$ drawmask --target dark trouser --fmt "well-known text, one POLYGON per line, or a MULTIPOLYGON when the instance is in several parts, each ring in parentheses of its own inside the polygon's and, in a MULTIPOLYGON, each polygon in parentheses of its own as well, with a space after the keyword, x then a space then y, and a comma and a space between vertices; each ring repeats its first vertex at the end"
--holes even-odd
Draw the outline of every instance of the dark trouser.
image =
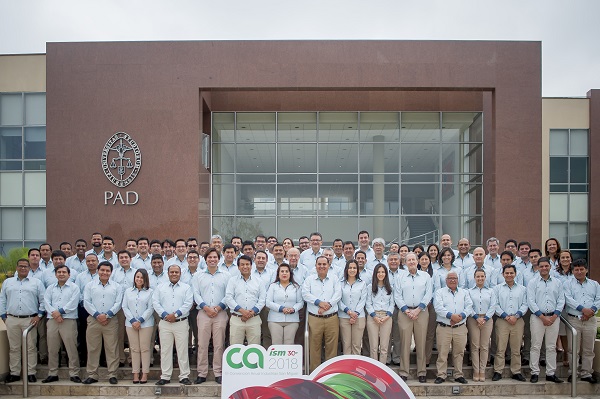
POLYGON ((85 364, 87 361, 87 343, 86 339, 87 323, 87 318, 89 315, 81 302, 78 307, 78 327, 77 325, 78 333, 78 350, 80 362, 81 364, 85 364))

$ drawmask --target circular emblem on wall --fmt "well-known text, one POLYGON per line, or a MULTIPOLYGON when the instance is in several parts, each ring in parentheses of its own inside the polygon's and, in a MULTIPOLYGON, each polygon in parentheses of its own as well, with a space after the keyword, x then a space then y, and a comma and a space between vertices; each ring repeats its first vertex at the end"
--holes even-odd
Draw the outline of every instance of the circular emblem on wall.
POLYGON ((101 164, 103 170, 108 180, 118 187, 122 188, 127 186, 133 182, 140 170, 141 166, 141 152, 136 142, 125 132, 117 132, 107 141, 102 151, 101 164))

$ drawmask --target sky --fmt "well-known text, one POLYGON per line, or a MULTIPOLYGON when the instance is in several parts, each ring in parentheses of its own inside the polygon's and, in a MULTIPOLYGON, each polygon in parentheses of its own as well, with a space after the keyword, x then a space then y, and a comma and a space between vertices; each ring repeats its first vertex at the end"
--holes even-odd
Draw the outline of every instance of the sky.
POLYGON ((0 54, 18 54, 45 53, 47 42, 215 40, 506 40, 542 41, 542 95, 548 97, 584 97, 589 89, 600 87, 600 0, 594 0, 368 0, 245 0, 101 0, 0 0, 0 54))

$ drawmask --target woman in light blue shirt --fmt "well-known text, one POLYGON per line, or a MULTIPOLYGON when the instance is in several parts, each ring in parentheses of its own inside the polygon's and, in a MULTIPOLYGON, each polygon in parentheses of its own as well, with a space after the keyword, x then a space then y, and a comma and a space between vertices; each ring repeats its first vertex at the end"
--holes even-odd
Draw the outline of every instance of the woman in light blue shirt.
POLYGON ((271 332, 272 344, 277 345, 283 344, 288 345, 293 345, 296 332, 299 326, 299 316, 298 312, 303 308, 304 304, 302 297, 302 288, 295 282, 289 264, 283 263, 278 266, 275 280, 268 288, 266 299, 266 305, 270 310, 267 318, 269 331, 271 332))
POLYGON ((469 332, 470 342, 470 349, 473 368, 473 381, 485 381, 485 372, 489 350, 489 343, 493 328, 493 317, 497 304, 497 298, 496 293, 493 289, 485 287, 486 273, 484 269, 474 271, 474 275, 476 286, 469 290, 469 294, 473 303, 473 315, 467 319, 467 327, 469 332))
POLYGON ((366 310, 369 315, 367 322, 367 328, 370 346, 370 357, 376 360, 378 359, 378 348, 379 350, 379 361, 385 363, 386 361, 392 327, 392 317, 395 305, 393 291, 389 279, 387 267, 380 263, 374 267, 371 287, 367 290, 366 310))
POLYGON ((151 349, 151 339, 154 325, 152 296, 154 291, 149 287, 149 279, 147 269, 138 269, 134 275, 133 287, 127 288, 124 293, 122 306, 125 317, 126 331, 128 336, 132 361, 133 384, 139 383, 143 384, 147 382, 150 365, 151 349), (140 361, 142 375, 140 379, 140 361))
POLYGON ((367 293, 367 284, 358 277, 358 261, 351 259, 346 262, 344 270, 344 277, 342 281, 342 296, 339 302, 338 316, 341 334, 343 353, 345 355, 360 355, 362 339, 366 323, 365 312, 365 305, 367 293))

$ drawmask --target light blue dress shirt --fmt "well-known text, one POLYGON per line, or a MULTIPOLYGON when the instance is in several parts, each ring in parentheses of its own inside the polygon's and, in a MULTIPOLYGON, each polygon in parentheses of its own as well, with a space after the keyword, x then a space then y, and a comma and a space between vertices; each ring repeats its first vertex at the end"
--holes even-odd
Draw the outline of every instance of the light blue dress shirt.
POLYGON ((597 312, 600 307, 600 286, 597 281, 586 278, 582 284, 577 279, 573 278, 564 281, 562 285, 565 295, 567 313, 576 316, 581 316, 583 308, 590 308, 597 312))
POLYGON ((299 322, 299 316, 298 312, 303 308, 304 304, 302 297, 302 288, 298 285, 290 283, 285 288, 278 282, 274 282, 269 285, 266 298, 266 306, 270 309, 267 320, 269 322, 299 322), (293 308, 295 312, 291 314, 283 314, 283 308, 293 308))
POLYGON ((376 294, 374 294, 371 285, 367 289, 367 297, 365 305, 366 311, 371 317, 375 317, 377 311, 385 311, 388 316, 392 316, 394 309, 394 294, 393 289, 389 294, 385 287, 379 286, 376 294))
POLYGON ((40 279, 27 277, 22 280, 15 276, 5 280, 2 285, 2 289, 0 292, 0 317, 5 319, 8 314, 19 316, 24 316, 36 314, 43 317, 44 311, 44 301, 45 289, 40 279))
POLYGON ((94 279, 97 282, 99 282, 98 275, 97 271, 96 273, 92 275, 89 271, 89 269, 85 268, 87 269, 83 272, 77 275, 76 279, 76 283, 80 290, 80 303, 82 303, 84 298, 83 299, 84 290, 85 286, 94 279))
POLYGON ((78 319, 78 307, 80 296, 80 291, 78 286, 72 281, 69 280, 61 287, 58 282, 51 285, 46 289, 44 297, 44 304, 48 319, 53 318, 51 313, 58 310, 64 319, 78 319))
POLYGON ((338 317, 347 319, 351 317, 346 313, 349 311, 353 311, 358 313, 359 317, 365 317, 365 308, 367 297, 367 284, 358 278, 352 285, 346 281, 341 281, 342 294, 339 303, 338 317))
POLYGON ((212 307, 216 306, 220 306, 222 310, 226 310, 225 298, 227 285, 232 276, 227 272, 217 268, 214 274, 210 273, 209 268, 197 272, 192 280, 192 286, 194 294, 194 300, 198 305, 198 309, 202 309, 206 306, 212 307))
POLYGON ((537 316, 547 313, 553 313, 560 316, 565 304, 565 297, 561 283, 558 279, 550 277, 546 280, 539 276, 530 281, 527 290, 528 305, 531 312, 537 316))
POLYGON ((134 287, 130 287, 124 291, 122 307, 125 317, 125 323, 126 327, 132 327, 132 323, 137 321, 141 323, 141 328, 153 327, 154 323, 154 317, 152 316, 154 311, 153 304, 153 289, 144 289, 140 290, 134 287))
POLYGON ((241 274, 237 277, 234 277, 229 280, 226 290, 225 302, 232 312, 239 314, 239 309, 253 310, 256 315, 260 312, 265 305, 266 299, 266 290, 263 281, 256 278, 251 275, 246 281, 241 274))
POLYGON ((117 283, 109 281, 105 285, 99 280, 93 280, 84 287, 84 306, 87 312, 95 318, 101 314, 105 314, 110 318, 114 317, 121 308, 122 304, 123 292, 122 286, 117 283))
POLYGON ((170 282, 166 284, 159 285, 154 291, 153 298, 153 307, 162 320, 168 315, 174 313, 179 318, 188 317, 189 313, 194 301, 193 291, 191 286, 180 281, 174 284, 170 282))
POLYGON ((322 281, 319 277, 317 273, 306 278, 302 287, 302 296, 307 305, 308 312, 318 316, 319 303, 323 301, 327 302, 332 306, 329 310, 322 313, 322 315, 326 315, 338 312, 338 303, 341 298, 341 290, 340 281, 332 276, 326 276, 322 281))
POLYGON ((406 272, 399 276, 394 288, 394 298, 397 305, 401 312, 405 312, 409 308, 420 307, 422 310, 426 308, 432 298, 433 292, 433 287, 432 280, 428 273, 417 269, 414 275, 406 272))
POLYGON ((139 253, 132 258, 131 263, 131 267, 137 269, 143 268, 147 270, 148 272, 152 271, 152 267, 151 262, 152 257, 149 253, 144 260, 140 255, 139 253))
POLYGON ((498 299, 498 303, 496 311, 496 315, 504 319, 508 316, 515 315, 519 318, 523 317, 526 313, 528 309, 527 296, 526 288, 522 285, 515 283, 511 289, 506 282, 494 287, 498 299))
POLYGON ((482 288, 475 287, 468 290, 468 291, 472 301, 473 311, 473 318, 478 319, 483 313, 486 321, 490 319, 494 315, 497 305, 497 297, 495 291, 491 288, 484 287, 482 288))
POLYGON ((457 287, 456 291, 454 292, 447 287, 437 290, 434 299, 434 308, 436 312, 436 321, 451 326, 450 319, 453 314, 459 314, 462 316, 462 320, 456 325, 460 325, 466 323, 466 317, 473 315, 473 306, 470 294, 467 290, 457 287))

